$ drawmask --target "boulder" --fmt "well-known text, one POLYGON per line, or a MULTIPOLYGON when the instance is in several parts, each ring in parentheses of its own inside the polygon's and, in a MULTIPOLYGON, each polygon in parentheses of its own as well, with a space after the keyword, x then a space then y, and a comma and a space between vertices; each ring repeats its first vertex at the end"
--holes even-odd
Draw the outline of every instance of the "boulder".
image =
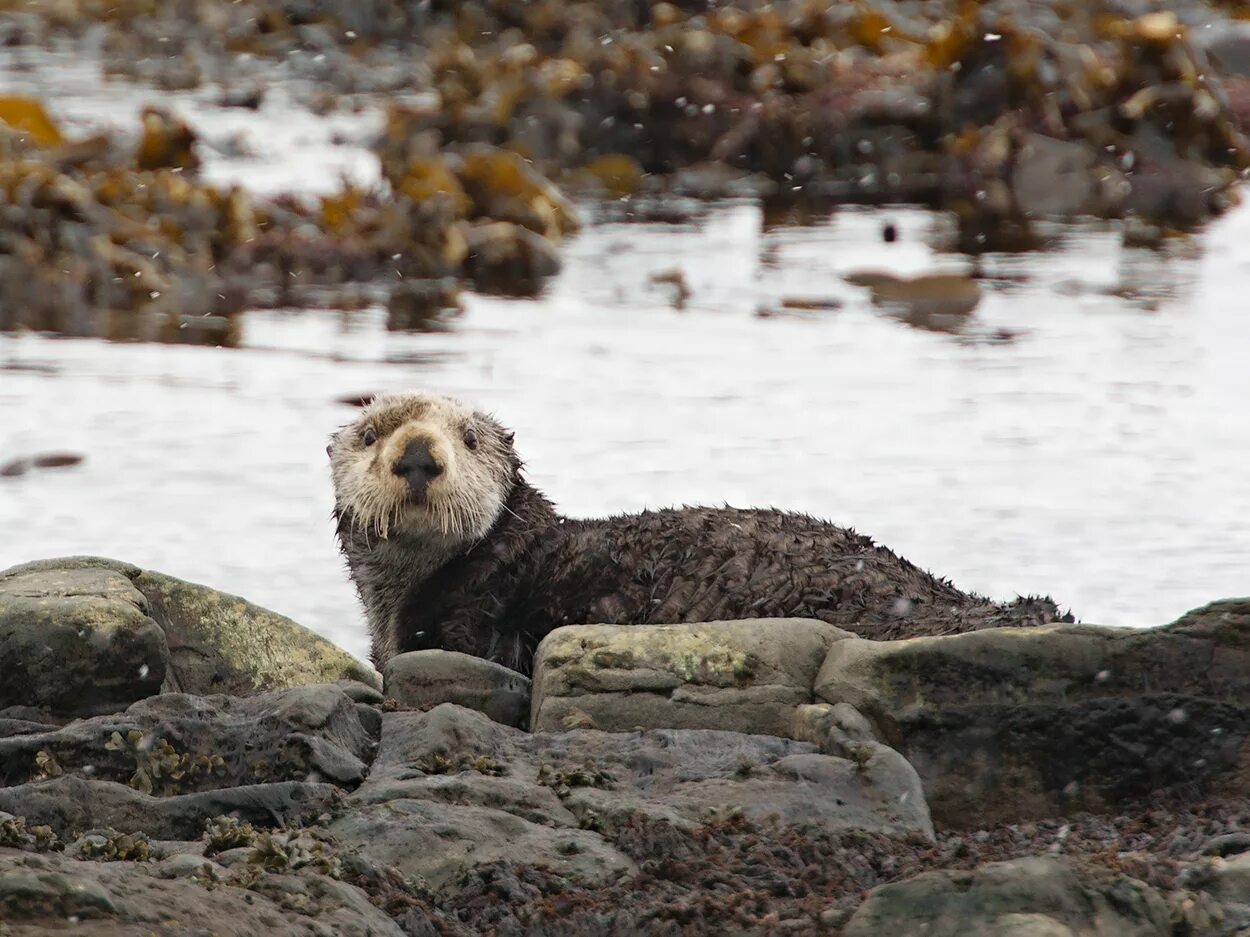
POLYGON ((1081 869, 1058 857, 1034 857, 991 863, 971 871, 931 871, 902 882, 875 888, 846 925, 844 937, 876 937, 883 934, 923 934, 927 937, 1067 937, 1071 935, 1115 935, 1119 937, 1170 937, 1173 933, 1168 905, 1158 893, 1140 881, 1104 870, 1081 869))
POLYGON ((383 671, 384 694, 406 707, 428 709, 443 703, 452 703, 482 712, 495 721, 510 726, 522 726, 529 720, 531 680, 523 675, 493 662, 461 653, 442 650, 425 650, 400 654, 387 661, 383 671))
POLYGON ((102 565, 80 567, 13 569, 0 574, 0 688, 0 708, 21 705, 68 715, 85 715, 113 711, 159 691, 169 669, 169 650, 163 630, 148 615, 148 602, 123 570, 102 565))
POLYGON ((545 637, 536 653, 531 725, 535 731, 557 731, 574 725, 621 732, 637 728, 704 728, 789 737, 796 707, 813 701, 813 681, 830 646, 852 635, 831 625, 808 619, 773 619, 648 626, 589 625, 558 628, 545 637))
POLYGON ((0 784, 15 785, 69 774, 124 783, 144 792, 168 795, 275 781, 327 781, 350 787, 362 781, 376 745, 377 712, 350 699, 337 684, 325 684, 270 692, 249 697, 198 697, 181 694, 163 694, 135 703, 123 713, 72 722, 66 726, 0 739, 0 784))
POLYGON ((70 557, 32 562, 0 572, 0 669, 16 676, 0 685, 0 709, 13 705, 33 706, 67 715, 91 715, 113 711, 160 691, 244 695, 274 689, 347 680, 381 688, 379 674, 321 637, 286 618, 225 593, 106 558, 70 557))
POLYGON ((378 673, 328 641, 290 619, 226 593, 147 570, 135 578, 135 585, 148 599, 152 618, 160 625, 168 641, 171 663, 166 689, 197 694, 222 693, 241 695, 272 689, 353 679, 379 689, 381 683, 378 673))
POLYGON ((1244 790, 1243 760, 1250 755, 1250 600, 1228 600, 1194 611, 1169 626, 1153 629, 1125 629, 1080 625, 988 630, 957 635, 886 642, 853 639, 835 642, 815 682, 816 695, 827 702, 852 704, 874 723, 884 742, 898 749, 920 773, 935 819, 962 827, 1084 810, 1104 811, 1164 788, 1187 794, 1244 790))

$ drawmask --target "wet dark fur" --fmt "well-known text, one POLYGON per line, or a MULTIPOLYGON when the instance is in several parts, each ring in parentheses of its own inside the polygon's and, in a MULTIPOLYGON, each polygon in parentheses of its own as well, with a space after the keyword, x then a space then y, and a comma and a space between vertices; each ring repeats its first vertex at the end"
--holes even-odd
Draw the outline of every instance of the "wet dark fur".
POLYGON ((538 641, 557 626, 582 623, 646 624, 775 617, 805 617, 823 620, 874 640, 955 633, 999 626, 1030 626, 1064 619, 1050 598, 1023 598, 1005 606, 961 591, 854 532, 804 515, 767 509, 683 508, 589 520, 565 519, 534 489, 518 479, 500 519, 485 538, 407 592, 397 618, 399 651, 442 647, 486 658, 529 673, 538 641))

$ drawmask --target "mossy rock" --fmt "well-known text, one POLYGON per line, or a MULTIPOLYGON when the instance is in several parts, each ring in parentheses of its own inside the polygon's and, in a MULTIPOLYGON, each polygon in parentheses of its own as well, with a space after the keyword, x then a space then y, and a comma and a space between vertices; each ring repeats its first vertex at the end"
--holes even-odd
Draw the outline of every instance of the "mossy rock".
POLYGON ((135 586, 148 598, 151 615, 164 630, 169 646, 171 663, 165 689, 191 693, 223 693, 243 695, 266 690, 354 679, 380 690, 382 681, 375 670, 291 619, 255 605, 239 597, 159 573, 144 570, 135 580, 135 586))
POLYGON ((99 557, 72 557, 31 562, 0 572, 0 665, 7 677, 0 686, 0 706, 33 706, 72 716, 112 712, 159 692, 248 695, 268 690, 352 680, 380 690, 381 678, 373 669, 296 622, 234 596, 118 561, 99 557))

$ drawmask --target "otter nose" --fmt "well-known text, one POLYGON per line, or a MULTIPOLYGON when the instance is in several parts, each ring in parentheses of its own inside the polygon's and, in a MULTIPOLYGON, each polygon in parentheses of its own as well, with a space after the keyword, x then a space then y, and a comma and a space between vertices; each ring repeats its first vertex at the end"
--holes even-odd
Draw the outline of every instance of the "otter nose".
POLYGON ((442 473, 443 468, 434 457, 428 444, 423 441, 418 440, 408 443, 401 457, 391 467, 395 475, 404 478, 413 492, 418 494, 423 493, 430 481, 442 473))

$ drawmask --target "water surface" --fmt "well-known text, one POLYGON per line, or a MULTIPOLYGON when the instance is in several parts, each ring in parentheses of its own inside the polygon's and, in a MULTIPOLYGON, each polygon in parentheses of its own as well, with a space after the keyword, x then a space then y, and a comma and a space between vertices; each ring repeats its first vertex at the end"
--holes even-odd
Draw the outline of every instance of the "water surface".
MULTIPOLYGON (((747 201, 705 206, 678 224, 630 224, 587 206, 588 227, 565 246, 566 269, 535 302, 471 296, 451 331, 425 334, 387 333, 379 307, 350 312, 287 310, 248 313, 241 349, 121 344, 30 335, 0 336, 0 460, 46 450, 81 451, 82 466, 0 480, 0 566, 69 552, 105 554, 225 589, 294 617, 359 654, 367 652, 361 615, 333 541, 325 444, 329 432, 355 415, 338 397, 383 389, 423 388, 468 397, 513 427, 531 479, 570 514, 591 515, 695 502, 789 507, 853 526, 963 587, 1001 597, 1048 591, 1085 621, 1119 625, 1155 625, 1213 598, 1250 593, 1250 373, 1243 362, 1250 343, 1250 209, 1239 208, 1201 233, 1154 250, 1123 247, 1116 226, 1096 222, 1051 228, 1047 251, 981 257, 983 301, 953 333, 919 329, 877 307, 843 275, 869 266, 904 273, 972 269, 972 259, 946 250, 953 237, 946 217, 915 209, 846 209, 801 226, 768 224, 759 205, 747 201), (681 269, 692 292, 683 311, 652 274, 681 269), (839 309, 786 312, 786 298, 841 301, 839 309), (898 243, 880 238, 886 220, 899 226, 898 243)), ((189 121, 210 128, 227 117, 264 158, 210 157, 207 172, 263 190, 325 191, 344 170, 367 180, 376 169, 361 146, 332 144, 334 119, 368 125, 376 110, 323 121, 277 93, 261 115, 214 109, 203 92, 175 99, 189 121)), ((170 99, 132 86, 109 85, 107 110, 92 110, 90 80, 56 62, 21 72, 70 124, 128 119, 146 99, 170 99)))

